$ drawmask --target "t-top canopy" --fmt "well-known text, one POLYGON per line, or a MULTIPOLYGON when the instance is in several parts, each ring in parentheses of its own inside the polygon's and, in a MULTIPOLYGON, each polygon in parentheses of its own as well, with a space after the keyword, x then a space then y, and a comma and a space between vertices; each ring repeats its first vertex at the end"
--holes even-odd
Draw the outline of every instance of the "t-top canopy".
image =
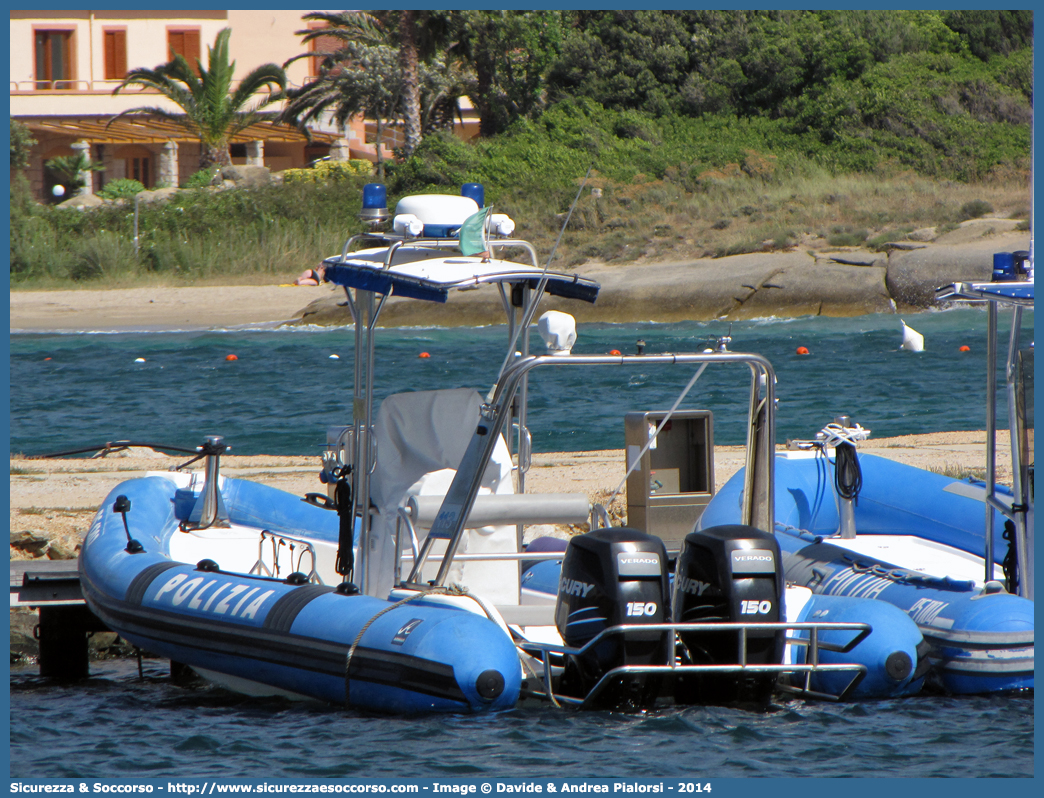
MULTIPOLYGON (((528 282, 531 288, 535 288, 545 272, 539 268, 498 259, 485 259, 460 255, 450 256, 429 247, 404 245, 394 250, 394 265, 384 269, 388 248, 382 247, 355 252, 343 260, 339 255, 324 261, 326 281, 349 288, 442 303, 447 302, 449 290, 473 288, 483 284, 519 284, 528 282)), ((548 271, 546 289, 549 294, 595 303, 600 286, 597 282, 576 275, 548 271)))
POLYGON ((959 282, 937 289, 937 298, 941 300, 967 300, 992 301, 1004 304, 1028 306, 1032 307, 1034 303, 1034 283, 1030 281, 1020 281, 1018 282, 959 282))

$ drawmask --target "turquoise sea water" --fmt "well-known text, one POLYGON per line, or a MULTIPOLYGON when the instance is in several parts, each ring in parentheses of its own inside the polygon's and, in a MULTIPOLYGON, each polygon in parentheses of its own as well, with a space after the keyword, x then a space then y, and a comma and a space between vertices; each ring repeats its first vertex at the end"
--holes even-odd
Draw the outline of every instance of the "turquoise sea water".
MULTIPOLYGON (((630 776, 767 777, 1027 777, 1033 775, 1034 697, 918 697, 905 700, 836 704, 783 700, 769 713, 701 706, 638 714, 578 713, 531 705, 491 717, 386 718, 330 707, 243 698, 211 687, 179 687, 169 681, 165 662, 146 660, 143 680, 132 661, 95 663, 89 682, 71 685, 43 681, 32 666, 11 672, 10 769, 11 777, 310 777, 317 779, 420 776, 437 778, 630 776)), ((348 330, 259 330, 130 334, 12 335, 11 340, 11 452, 44 453, 125 438, 190 447, 207 434, 222 434, 237 454, 318 454, 328 425, 348 422, 352 381, 351 334, 348 330)), ((984 428, 986 313, 967 309, 907 318, 926 338, 925 353, 899 352, 900 328, 896 316, 744 322, 732 325, 733 350, 765 354, 778 372, 779 438, 808 437, 839 413, 847 413, 880 436, 984 428)), ((668 408, 693 370, 630 370, 616 367, 583 374, 569 369, 535 376, 530 409, 536 450, 622 448, 624 412, 668 408)), ((378 397, 404 390, 467 386, 486 392, 505 354, 503 328, 384 330, 377 363, 378 397)), ((649 351, 697 351, 730 328, 728 323, 663 325, 581 325, 577 353, 632 352, 639 337, 649 351)), ((708 369, 683 407, 714 409, 716 442, 741 444, 749 373, 743 366, 708 369)), ((1031 315, 1027 316, 1025 344, 1032 339, 1031 315)))
MULTIPOLYGON (((15 335, 11 337, 11 452, 38 454, 126 439, 193 447, 207 434, 221 434, 237 454, 319 454, 328 425, 349 424, 353 370, 351 330, 285 330, 116 334, 15 335)), ((879 437, 947 430, 983 429, 985 425, 985 311, 968 309, 920 315, 908 321, 926 336, 924 353, 900 351, 901 333, 898 317, 878 315, 843 319, 811 318, 742 322, 731 325, 732 349, 766 355, 778 373, 778 439, 810 437, 838 414, 848 414, 879 437), (799 345, 811 350, 807 357, 794 354, 799 345)), ((627 411, 667 409, 693 373, 693 367, 607 367, 596 370, 546 369, 532 377, 530 424, 536 451, 571 451, 623 447, 623 416, 627 411)), ((394 392, 464 386, 487 392, 507 351, 504 327, 444 329, 392 329, 380 331, 375 383, 377 399, 394 392)), ((701 351, 715 336, 729 333, 729 323, 580 325, 576 353, 634 352, 637 339, 645 339, 647 353, 701 351)), ((744 365, 708 368, 683 407, 714 410, 717 443, 743 443, 749 372, 744 365)), ((1032 313, 1024 323, 1026 343, 1032 340, 1032 313)))
POLYGON ((310 704, 244 698, 212 687, 182 688, 170 684, 164 663, 146 660, 143 680, 132 661, 95 664, 90 682, 73 686, 46 684, 28 672, 11 674, 11 777, 243 777, 332 779, 366 777, 482 778, 659 777, 721 778, 736 777, 1027 777, 1033 775, 1033 697, 925 697, 838 705, 785 699, 764 714, 720 707, 693 707, 635 714, 601 712, 581 713, 536 704, 493 716, 385 717, 310 704))

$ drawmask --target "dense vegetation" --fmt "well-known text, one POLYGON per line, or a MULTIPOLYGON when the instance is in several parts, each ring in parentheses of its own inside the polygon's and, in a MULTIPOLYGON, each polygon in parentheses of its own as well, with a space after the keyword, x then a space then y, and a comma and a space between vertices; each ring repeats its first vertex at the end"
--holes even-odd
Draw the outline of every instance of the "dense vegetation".
MULTIPOLYGON (((1006 214, 1027 215, 1032 99, 1032 13, 1027 11, 764 12, 683 11, 433 12, 424 19, 447 36, 439 63, 454 62, 459 85, 482 115, 483 137, 467 145, 448 133, 428 132, 411 157, 386 168, 390 195, 420 191, 455 192, 462 181, 485 182, 488 199, 520 221, 519 232, 548 248, 583 175, 593 167, 589 185, 602 189, 600 197, 585 193, 562 251, 562 263, 573 266, 589 258, 686 257, 792 246, 807 235, 868 246, 922 227, 951 225, 991 207, 1006 214)), ((357 229, 358 189, 367 178, 344 174, 338 180, 292 182, 255 191, 186 191, 167 206, 142 206, 140 252, 134 254, 129 207, 111 206, 87 212, 38 206, 12 181, 11 273, 14 284, 103 278, 110 283, 144 272, 160 279, 188 280, 249 273, 288 275, 339 249, 346 235, 357 229)))

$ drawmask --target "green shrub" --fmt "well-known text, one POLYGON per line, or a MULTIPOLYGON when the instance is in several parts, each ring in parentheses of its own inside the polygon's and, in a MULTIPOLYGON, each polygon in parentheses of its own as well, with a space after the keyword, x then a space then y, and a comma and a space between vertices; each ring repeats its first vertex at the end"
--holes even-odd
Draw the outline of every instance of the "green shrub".
POLYGON ((37 143, 28 126, 11 118, 10 123, 10 168, 12 172, 28 167, 31 148, 37 143))
POLYGON ((978 199, 967 202, 960 208, 960 217, 961 221, 975 218, 979 218, 994 211, 994 207, 988 202, 978 199))
POLYGON ((840 229, 835 228, 833 232, 827 238, 828 243, 832 246, 848 246, 855 247, 862 246, 866 241, 869 235, 869 231, 864 229, 862 230, 840 229))
MULTIPOLYGON (((391 178, 389 187, 394 193, 401 194, 414 193, 427 187, 438 188, 457 187, 466 182, 470 182, 483 172, 482 148, 467 144, 451 133, 440 131, 426 136, 411 158, 400 164, 389 164, 387 168, 391 178)), ((494 182, 483 175, 479 182, 489 183, 494 182)))
POLYGON ((144 184, 136 180, 127 178, 120 178, 109 182, 96 194, 105 199, 111 199, 130 198, 145 190, 144 184))
POLYGON ((368 177, 373 175, 374 166, 370 161, 361 159, 354 159, 346 161, 333 161, 329 160, 318 162, 312 168, 290 169, 284 170, 281 174, 285 183, 302 182, 319 183, 352 179, 360 176, 368 177))
POLYGON ((192 175, 184 182, 183 187, 192 189, 210 187, 214 177, 218 171, 218 167, 211 167, 196 172, 192 175))
POLYGON ((69 276, 72 280, 81 281, 102 278, 111 278, 134 271, 137 261, 134 250, 133 241, 112 232, 101 231, 96 235, 83 241, 76 260, 71 266, 69 276))

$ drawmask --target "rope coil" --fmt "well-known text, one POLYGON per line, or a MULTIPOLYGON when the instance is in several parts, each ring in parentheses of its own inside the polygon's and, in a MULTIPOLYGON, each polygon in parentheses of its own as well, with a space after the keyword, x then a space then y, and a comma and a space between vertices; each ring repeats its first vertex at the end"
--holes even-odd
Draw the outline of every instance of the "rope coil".
POLYGON ((869 430, 856 423, 852 426, 847 426, 837 423, 829 423, 816 436, 816 443, 821 445, 825 448, 834 448, 843 443, 848 443, 854 446, 857 442, 867 440, 870 434, 869 430))

